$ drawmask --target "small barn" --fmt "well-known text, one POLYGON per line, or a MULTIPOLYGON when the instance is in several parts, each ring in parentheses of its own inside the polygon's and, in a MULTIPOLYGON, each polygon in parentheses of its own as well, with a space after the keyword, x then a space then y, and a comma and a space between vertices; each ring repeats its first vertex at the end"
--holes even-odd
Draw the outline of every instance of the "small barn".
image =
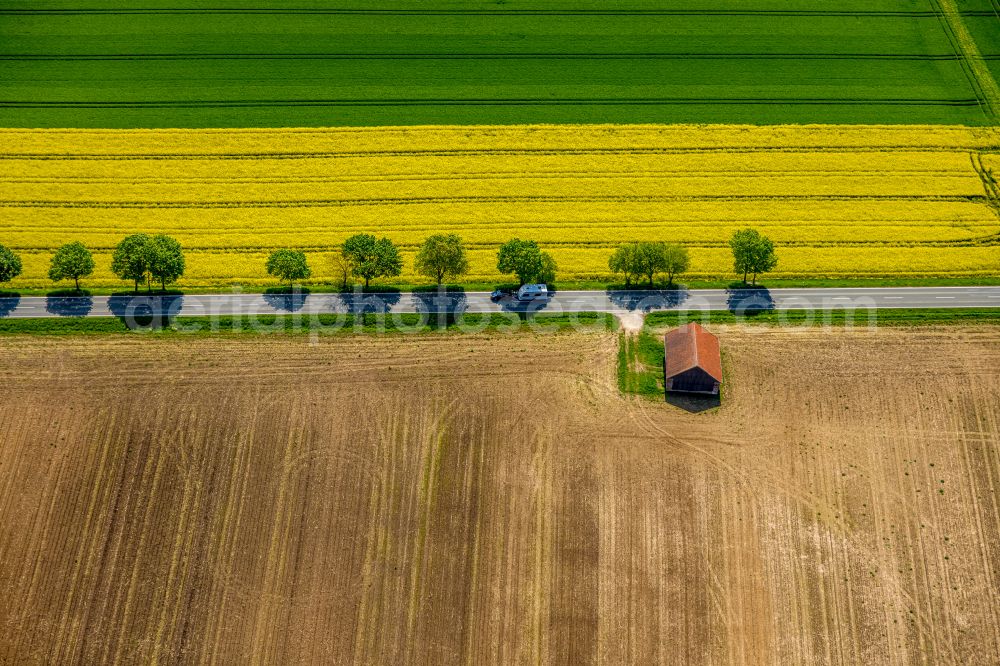
POLYGON ((719 339, 695 322, 666 333, 664 340, 665 352, 665 390, 669 392, 679 392, 718 395, 722 381, 722 366, 719 339))

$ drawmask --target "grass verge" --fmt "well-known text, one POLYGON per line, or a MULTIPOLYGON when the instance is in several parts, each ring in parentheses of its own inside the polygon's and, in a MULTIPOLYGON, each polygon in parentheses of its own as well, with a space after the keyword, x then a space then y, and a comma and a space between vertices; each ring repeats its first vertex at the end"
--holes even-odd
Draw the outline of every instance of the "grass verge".
POLYGON ((664 395, 663 378, 664 348, 660 337, 644 331, 633 337, 619 332, 618 371, 618 380, 619 390, 624 393, 662 400, 664 395))
POLYGON ((617 321, 611 313, 584 312, 561 314, 539 313, 524 317, 516 313, 468 314, 459 320, 430 318, 416 314, 401 314, 389 316, 378 314, 354 315, 265 315, 237 317, 178 317, 168 322, 141 320, 138 328, 131 328, 120 318, 72 318, 0 319, 0 335, 73 335, 144 334, 181 336, 186 335, 284 335, 419 334, 446 332, 454 334, 484 332, 504 333, 529 332, 557 332, 573 330, 608 331, 617 329, 617 321))
MULTIPOLYGON (((858 288, 1000 286, 1000 277, 981 276, 975 277, 823 278, 771 279, 757 283, 758 288, 778 289, 783 288, 858 288)), ((0 296, 100 296, 117 295, 132 296, 134 291, 120 287, 86 287, 80 294, 71 289, 17 288, 8 287, 0 296)), ((237 286, 194 286, 182 289, 170 288, 165 293, 169 295, 286 293, 287 289, 255 285, 237 286)), ((553 288, 560 291, 625 290, 624 283, 593 280, 559 281, 553 288)), ((360 293, 433 292, 435 285, 402 283, 382 285, 375 284, 360 293)), ((727 279, 694 279, 683 282, 686 289, 714 289, 745 288, 740 282, 727 279)), ((471 282, 458 285, 447 285, 446 290, 453 293, 468 292, 490 292, 499 287, 517 287, 512 283, 488 282, 471 282)), ((329 284, 310 284, 302 286, 300 293, 356 293, 353 288, 345 289, 329 284)), ((640 291, 648 289, 646 285, 632 285, 628 289, 640 291)), ((654 283, 654 289, 666 289, 666 283, 654 283)), ((153 290, 152 295, 163 295, 159 290, 153 290)), ((147 295, 146 290, 140 290, 137 295, 147 295)))
POLYGON ((873 310, 834 310, 826 311, 804 310, 766 310, 738 315, 730 311, 670 311, 654 312, 647 315, 645 323, 648 328, 672 327, 693 321, 703 324, 754 324, 776 326, 814 326, 929 325, 980 324, 1000 324, 1000 309, 978 308, 896 309, 881 308, 873 310))

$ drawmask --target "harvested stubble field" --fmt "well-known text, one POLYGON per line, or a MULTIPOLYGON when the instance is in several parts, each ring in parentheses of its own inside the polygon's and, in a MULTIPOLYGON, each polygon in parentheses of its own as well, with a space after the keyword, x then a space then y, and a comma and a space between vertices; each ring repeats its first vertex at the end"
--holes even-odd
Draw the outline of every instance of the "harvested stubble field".
POLYGON ((338 338, 314 346, 288 339, 6 339, 0 346, 0 663, 392 663, 995 664, 1000 657, 1000 611, 997 606, 1000 553, 1000 328, 843 331, 722 328, 729 391, 720 410, 694 415, 663 404, 620 398, 614 377, 615 335, 338 338))
POLYGON ((263 271, 267 252, 283 246, 306 250, 317 282, 335 282, 330 251, 352 233, 371 232, 387 235, 402 247, 406 267, 400 283, 421 282, 412 272, 412 255, 431 233, 454 232, 463 236, 470 248, 470 282, 501 280, 495 269, 495 248, 513 235, 537 239, 558 260, 560 281, 611 280, 606 261, 615 245, 626 240, 663 240, 691 246, 691 278, 731 278, 728 238, 734 229, 753 225, 772 237, 779 247, 778 277, 992 276, 1000 262, 1000 201, 995 174, 1000 166, 1000 133, 994 128, 929 127, 551 126, 204 130, 0 130, 0 205, 3 217, 0 241, 24 254, 25 272, 13 288, 45 288, 51 251, 74 239, 97 250, 97 271, 88 286, 125 287, 109 272, 111 248, 127 233, 144 231, 174 234, 186 249, 189 267, 181 287, 273 284, 263 271))
POLYGON ((991 124, 1000 112, 1000 94, 993 75, 1000 60, 1000 16, 995 0, 840 0, 833 6, 808 0, 627 0, 611 3, 601 0, 297 0, 293 5, 273 0, 145 0, 139 8, 131 0, 5 0, 0 15, 0 127, 204 127, 465 124, 690 122, 749 123, 902 123, 991 124))

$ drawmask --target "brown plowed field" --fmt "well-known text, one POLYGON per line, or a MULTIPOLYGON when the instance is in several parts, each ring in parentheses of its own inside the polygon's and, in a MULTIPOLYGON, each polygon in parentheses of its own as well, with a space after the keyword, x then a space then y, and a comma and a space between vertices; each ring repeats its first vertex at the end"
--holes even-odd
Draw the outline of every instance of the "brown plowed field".
POLYGON ((665 404, 619 398, 614 377, 616 339, 608 334, 329 339, 311 347, 306 340, 253 338, 6 338, 0 349, 0 663, 197 663, 492 664, 528 663, 855 664, 993 664, 1000 660, 1000 506, 1000 328, 834 332, 731 328, 722 332, 729 392, 721 410, 693 415, 665 404))

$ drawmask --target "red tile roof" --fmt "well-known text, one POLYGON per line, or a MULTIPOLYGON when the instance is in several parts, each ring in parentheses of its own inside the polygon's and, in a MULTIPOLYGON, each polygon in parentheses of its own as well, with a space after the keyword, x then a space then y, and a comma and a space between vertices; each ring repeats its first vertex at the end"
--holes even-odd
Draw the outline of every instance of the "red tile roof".
POLYGON ((720 345, 717 337, 707 331, 697 323, 691 323, 667 333, 664 338, 665 350, 666 377, 672 377, 698 366, 717 381, 722 382, 722 371, 720 345))

